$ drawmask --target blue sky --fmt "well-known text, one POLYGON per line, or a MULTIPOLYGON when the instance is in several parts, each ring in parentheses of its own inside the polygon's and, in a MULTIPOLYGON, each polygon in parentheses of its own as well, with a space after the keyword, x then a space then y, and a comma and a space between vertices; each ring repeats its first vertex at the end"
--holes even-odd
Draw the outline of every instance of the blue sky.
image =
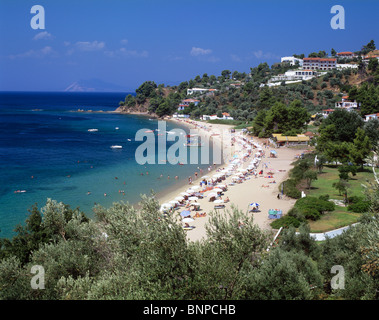
POLYGON ((378 25, 379 0, 334 1, 328 0, 313 1, 269 0, 190 0, 90 0, 34 0, 0 0, 0 91, 62 91, 75 81, 99 79, 132 91, 147 80, 173 85, 205 73, 218 76, 225 69, 247 72, 262 62, 274 63, 280 61, 281 56, 324 50, 330 53, 331 47, 338 51, 356 51, 373 38, 379 48, 378 25), (345 8, 345 30, 333 30, 329 24, 333 16, 329 9, 337 4, 345 8), (32 5, 42 5, 45 10, 45 29, 32 30, 30 23, 33 16, 30 12, 32 5))

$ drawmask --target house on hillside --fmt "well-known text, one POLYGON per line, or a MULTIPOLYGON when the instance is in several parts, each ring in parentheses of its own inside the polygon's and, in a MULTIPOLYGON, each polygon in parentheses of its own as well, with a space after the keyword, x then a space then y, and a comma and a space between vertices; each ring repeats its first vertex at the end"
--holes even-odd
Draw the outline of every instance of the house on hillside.
POLYGON ((334 109, 324 109, 323 111, 322 109, 322 114, 325 119, 330 113, 334 112, 334 109))
POLYGON ((357 56, 352 52, 348 51, 344 51, 346 52, 341 52, 337 53, 337 56, 343 58, 353 58, 357 56))
POLYGON ((365 120, 366 122, 372 119, 379 119, 379 113, 373 113, 375 114, 371 114, 365 115, 365 120))
POLYGON ((375 58, 379 60, 379 50, 374 50, 370 52, 366 55, 367 56, 362 57, 363 62, 367 63, 365 64, 369 63, 370 58, 371 59, 374 59, 375 58))
POLYGON ((184 110, 184 108, 189 106, 192 102, 196 107, 198 105, 200 101, 195 99, 184 99, 186 100, 182 100, 178 107, 178 111, 180 111, 184 110))
POLYGON ((357 104, 356 100, 352 101, 350 100, 348 95, 344 95, 341 100, 340 102, 336 102, 335 104, 335 108, 340 108, 344 109, 348 111, 358 110, 358 102, 357 104))
POLYGON ((312 70, 329 70, 336 69, 337 59, 335 58, 322 58, 314 57, 316 58, 310 57, 312 58, 304 58, 303 61, 303 69, 312 70))
POLYGON ((293 66, 297 65, 295 64, 298 63, 300 67, 301 66, 303 65, 303 60, 298 58, 292 57, 294 56, 291 56, 287 57, 282 57, 281 59, 281 63, 288 63, 292 66, 293 66))
POLYGON ((290 70, 282 74, 280 74, 276 76, 274 76, 267 82, 269 83, 281 81, 296 81, 309 80, 319 75, 318 71, 312 70, 290 70))
POLYGON ((210 88, 212 89, 202 88, 190 88, 192 89, 187 89, 187 95, 198 94, 210 93, 212 94, 216 91, 218 90, 216 89, 214 89, 210 88))

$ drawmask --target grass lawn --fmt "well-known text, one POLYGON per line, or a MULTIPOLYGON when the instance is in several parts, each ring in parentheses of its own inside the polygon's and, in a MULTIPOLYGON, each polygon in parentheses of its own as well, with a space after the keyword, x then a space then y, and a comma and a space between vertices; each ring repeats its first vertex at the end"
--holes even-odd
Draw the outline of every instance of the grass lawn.
MULTIPOLYGON (((361 214, 350 212, 344 207, 336 206, 336 210, 324 215, 317 221, 310 221, 309 224, 312 232, 324 232, 339 228, 357 222, 357 221, 361 214)), ((343 200, 343 196, 331 185, 339 180, 339 173, 337 168, 333 166, 325 166, 322 173, 318 175, 318 180, 312 182, 312 186, 310 190, 305 190, 307 195, 317 197, 328 194, 331 199, 343 200)), ((373 174, 371 170, 365 168, 365 171, 359 172, 356 175, 349 179, 348 197, 355 196, 364 197, 363 193, 364 189, 361 184, 366 184, 367 180, 373 181, 373 174)), ((350 173, 348 177, 352 177, 350 173)))
POLYGON ((348 208, 336 206, 336 210, 332 212, 326 214, 320 219, 316 221, 309 221, 309 225, 312 233, 316 233, 325 232, 340 228, 351 224, 355 223, 362 214, 350 212, 346 209, 348 208))
MULTIPOLYGON (((338 191, 331 185, 339 180, 339 173, 336 167, 329 166, 325 166, 321 174, 318 174, 318 180, 312 181, 312 186, 310 190, 305 190, 305 192, 311 196, 317 197, 321 195, 329 194, 330 199, 334 199, 343 200, 343 196, 338 193, 338 191)), ((363 196, 364 189, 361 184, 367 184, 367 180, 373 181, 373 172, 368 169, 362 172, 357 172, 356 176, 352 177, 350 173, 348 182, 350 186, 348 189, 348 196, 363 196)))

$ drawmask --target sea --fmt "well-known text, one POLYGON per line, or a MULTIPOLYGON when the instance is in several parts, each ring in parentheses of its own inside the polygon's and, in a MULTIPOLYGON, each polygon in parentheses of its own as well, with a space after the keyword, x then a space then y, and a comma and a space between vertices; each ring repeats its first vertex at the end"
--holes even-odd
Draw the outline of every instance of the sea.
MULTIPOLYGON (((122 201, 137 204, 140 200, 142 194, 163 194, 187 184, 190 176, 194 178, 195 172, 205 172, 212 164, 212 144, 209 148, 209 163, 177 164, 158 160, 162 155, 158 156, 159 148, 152 149, 156 156, 156 162, 141 164, 136 159, 136 151, 147 140, 136 141, 137 132, 154 131, 156 146, 159 137, 166 133, 162 132, 157 119, 153 119, 145 115, 131 115, 112 113, 129 93, 26 92, 0 92, 0 238, 12 238, 15 234, 14 228, 18 225, 23 225, 33 204, 42 209, 48 198, 67 204, 72 208, 78 208, 90 218, 94 216, 93 209, 95 205, 110 207, 113 203, 122 201), (123 148, 110 148, 116 145, 123 148)), ((180 129, 189 134, 189 129, 183 125, 169 121, 165 122, 166 130, 180 129)), ((176 142, 167 142, 166 151, 176 142)))

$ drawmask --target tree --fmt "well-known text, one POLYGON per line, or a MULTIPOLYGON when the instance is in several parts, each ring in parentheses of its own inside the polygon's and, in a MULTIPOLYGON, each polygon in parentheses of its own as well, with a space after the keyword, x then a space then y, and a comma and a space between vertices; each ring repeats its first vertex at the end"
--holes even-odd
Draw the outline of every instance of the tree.
POLYGON ((332 48, 331 50, 331 54, 333 57, 336 56, 337 52, 332 48))
POLYGON ((319 155, 317 155, 316 168, 318 169, 318 173, 322 173, 323 168, 326 162, 327 162, 327 157, 326 159, 325 155, 321 154, 319 155))
POLYGON ((376 47, 374 41, 375 40, 371 40, 368 44, 363 46, 361 51, 363 55, 367 54, 367 53, 376 49, 376 47))
POLYGON ((307 170, 304 174, 304 178, 306 179, 308 188, 309 190, 311 187, 311 185, 312 181, 317 180, 317 172, 313 170, 307 170))
POLYGON ((167 101, 166 100, 159 104, 159 105, 155 112, 159 117, 164 117, 162 116, 167 115, 171 114, 171 109, 167 101))
POLYGON ((379 69, 378 68, 379 63, 377 58, 371 58, 370 60, 369 58, 368 69, 369 70, 373 72, 375 72, 379 69))
POLYGON ((363 170, 363 164, 365 163, 364 159, 367 157, 371 150, 372 146, 372 145, 369 138, 365 133, 365 132, 362 128, 358 128, 355 135, 355 138, 351 147, 349 154, 350 158, 355 165, 360 165, 363 170))
POLYGON ((369 119, 365 124, 363 130, 364 128, 365 133, 369 138, 370 142, 372 143, 373 147, 378 146, 379 142, 379 120, 377 119, 369 119))
POLYGON ((330 136, 330 141, 339 142, 352 142, 355 136, 355 134, 358 128, 362 128, 364 124, 364 120, 360 116, 360 115, 355 112, 351 112, 341 109, 337 109, 330 114, 328 116, 322 123, 319 129, 322 136, 323 132, 323 129, 332 124, 339 129, 334 131, 334 136, 330 136))
POLYGON ((275 248, 269 252, 265 261, 257 271, 253 273, 249 280, 249 284, 246 289, 246 299, 269 300, 283 300, 290 299, 309 300, 316 297, 320 289, 313 290, 312 288, 322 288, 322 278, 313 261, 302 252, 296 252, 295 250, 285 251, 279 248, 275 248))
POLYGON ((337 189, 339 193, 339 195, 343 195, 344 197, 344 202, 347 203, 348 201, 348 189, 350 186, 350 184, 345 180, 340 179, 338 182, 335 182, 332 184, 333 188, 337 189))
POLYGON ((224 70, 221 72, 221 76, 225 79, 229 79, 231 74, 231 71, 229 70, 224 70))

